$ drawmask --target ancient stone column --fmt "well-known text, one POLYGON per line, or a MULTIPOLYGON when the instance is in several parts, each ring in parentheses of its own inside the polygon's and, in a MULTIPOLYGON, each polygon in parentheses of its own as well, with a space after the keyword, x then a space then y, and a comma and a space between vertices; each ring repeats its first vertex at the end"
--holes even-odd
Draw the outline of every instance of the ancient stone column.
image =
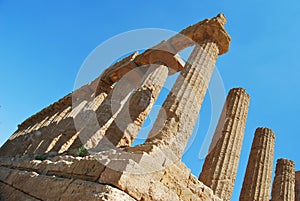
POLYGON ((132 54, 119 61, 105 70, 99 78, 95 80, 91 83, 91 86, 94 92, 92 99, 88 105, 88 109, 89 108, 95 111, 101 104, 107 96, 112 90, 116 82, 117 82, 123 77, 122 75, 128 71, 138 66, 133 62, 136 57, 137 57, 138 53, 139 52, 136 52, 132 54), (113 73, 117 73, 116 74, 112 76, 113 73), (115 72, 118 71, 118 70, 121 72, 115 72), (122 71, 126 71, 126 72, 122 72, 122 71))
POLYGON ((249 158, 246 172, 240 197, 239 201, 247 201, 251 200, 260 201, 266 201, 270 199, 270 191, 272 179, 272 172, 274 156, 274 152, 275 136, 272 130, 267 128, 257 128, 255 134, 249 158))
POLYGON ((198 45, 196 45, 187 62, 176 81, 172 89, 164 103, 160 111, 156 121, 146 141, 145 145, 167 146, 173 153, 177 157, 181 158, 189 137, 192 133, 209 83, 215 64, 219 52, 217 44, 212 41, 208 40, 198 45))
POLYGON ((96 88, 95 93, 93 98, 88 105, 89 108, 95 111, 102 103, 113 88, 113 84, 108 84, 103 81, 100 79, 96 88))
POLYGON ((205 160, 199 179, 202 182, 213 190, 215 194, 225 201, 230 200, 232 195, 234 185, 239 162, 247 116, 250 96, 246 93, 245 89, 239 88, 235 88, 230 90, 228 95, 220 118, 215 132, 213 141, 210 148, 210 151, 205 160))
POLYGON ((295 201, 300 201, 300 171, 297 171, 295 174, 296 177, 295 182, 295 201))
POLYGON ((157 99, 160 92, 168 76, 169 70, 167 66, 158 64, 154 64, 149 67, 147 72, 144 77, 140 85, 133 93, 113 122, 107 130, 105 134, 106 139, 111 145, 119 147, 122 146, 129 146, 137 136, 139 131, 147 117, 152 107, 157 99))
POLYGON ((293 161, 292 160, 284 159, 279 159, 277 160, 275 176, 273 183, 272 194, 272 201, 294 201, 295 199, 295 165, 293 161))
POLYGON ((102 139, 106 130, 111 124, 121 110, 133 91, 141 80, 143 76, 144 72, 144 68, 135 68, 124 76, 108 94, 102 103, 96 110, 95 112, 89 109, 87 110, 82 110, 81 113, 76 116, 75 121, 75 125, 77 130, 81 132, 79 134, 81 143, 78 139, 78 143, 86 144, 86 148, 92 148, 96 146, 102 139))
MULTIPOLYGON (((192 35, 188 34, 189 27, 180 33, 191 38, 195 38, 194 42, 195 46, 193 51, 171 90, 162 107, 146 141, 143 145, 132 148, 127 150, 134 153, 145 152, 150 152, 156 148, 164 152, 165 157, 161 157, 164 161, 162 165, 165 166, 170 162, 181 159, 189 138, 193 131, 210 80, 218 55, 222 55, 228 51, 230 42, 230 37, 224 27, 226 23, 226 19, 224 15, 220 14, 210 21, 215 25, 211 26, 208 22, 211 20, 207 20, 200 26, 204 29, 193 28, 192 35)), ((182 38, 174 37, 175 43, 171 43, 173 48, 177 50, 182 42, 182 38)))

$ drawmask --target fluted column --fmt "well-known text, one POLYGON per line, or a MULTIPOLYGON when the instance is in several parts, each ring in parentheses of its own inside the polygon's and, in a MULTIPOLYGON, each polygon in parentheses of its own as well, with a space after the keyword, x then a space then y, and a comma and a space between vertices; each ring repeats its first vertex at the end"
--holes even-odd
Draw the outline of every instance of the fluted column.
POLYGON ((292 160, 284 159, 279 159, 277 160, 275 176, 273 184, 272 193, 272 201, 294 201, 295 199, 295 165, 293 161, 292 160))
POLYGON ((158 146, 167 146, 173 153, 177 157, 181 158, 189 137, 192 134, 194 127, 196 121, 212 74, 219 51, 216 43, 208 40, 199 45, 196 46, 190 56, 185 66, 181 72, 163 105, 146 141, 145 145, 158 146))
POLYGON ((123 107, 128 98, 137 85, 141 80, 144 73, 143 68, 136 68, 125 75, 108 94, 100 105, 94 113, 89 110, 94 107, 92 105, 88 108, 87 106, 88 110, 82 111, 75 119, 76 129, 80 131, 79 135, 80 137, 80 141, 85 144, 87 148, 92 148, 96 146, 103 137, 104 133, 111 124, 123 107))
POLYGON ((300 201, 300 171, 297 171, 295 174, 296 177, 295 182, 296 180, 295 185, 295 201, 300 201))
POLYGON ((100 106, 107 96, 112 90, 113 88, 113 84, 108 84, 103 81, 102 82, 101 78, 97 84, 97 85, 94 96, 90 102, 89 102, 87 107, 92 110, 95 111, 96 111, 99 106, 100 106))
POLYGON ((257 128, 255 134, 249 158, 246 172, 241 193, 239 201, 247 201, 251 200, 260 201, 266 201, 270 199, 270 191, 272 179, 272 172, 274 156, 274 152, 275 136, 272 130, 267 128, 257 128))
POLYGON ((234 185, 236 177, 242 144, 248 111, 249 102, 250 96, 246 93, 245 89, 239 88, 231 89, 228 95, 220 118, 214 135, 213 146, 210 147, 210 151, 205 160, 199 179, 202 182, 213 190, 215 194, 225 201, 230 200, 232 195, 234 185))
POLYGON ((106 140, 114 146, 127 146, 131 145, 133 141, 137 136, 139 131, 151 110, 152 107, 157 99, 160 92, 168 76, 169 71, 168 66, 156 64, 152 64, 148 69, 147 73, 145 74, 140 86, 133 93, 113 122, 107 130, 105 134, 106 140))

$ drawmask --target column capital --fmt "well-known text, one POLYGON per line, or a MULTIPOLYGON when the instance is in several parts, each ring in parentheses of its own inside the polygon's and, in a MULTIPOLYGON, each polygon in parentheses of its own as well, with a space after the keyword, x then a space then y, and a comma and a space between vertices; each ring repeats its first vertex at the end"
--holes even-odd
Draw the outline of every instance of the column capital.
POLYGON ((185 64, 185 63, 177 53, 176 49, 172 49, 174 48, 168 44, 167 41, 163 40, 157 45, 147 50, 142 54, 138 56, 137 57, 134 61, 134 62, 140 66, 150 64, 162 64, 174 70, 171 71, 170 69, 169 73, 172 74, 182 70, 185 64))
POLYGON ((224 27, 226 23, 226 19, 225 15, 221 14, 220 14, 215 17, 210 19, 206 19, 196 24, 192 25, 188 27, 182 31, 180 33, 198 43, 201 43, 207 40, 210 40, 216 43, 219 49, 219 55, 221 55, 225 53, 229 50, 231 38, 227 32, 224 27))
MULTIPOLYGON (((103 72, 100 78, 108 84, 113 84, 118 81, 129 71, 141 65, 150 64, 154 63, 158 61, 175 70, 176 71, 181 71, 185 63, 179 59, 177 53, 187 47, 192 46, 196 43, 202 44, 206 41, 210 41, 216 43, 218 50, 218 55, 221 55, 225 53, 229 50, 231 38, 227 32, 224 27, 226 23, 226 17, 222 14, 220 14, 215 17, 210 19, 206 19, 188 27, 184 29, 178 34, 168 39, 140 54, 137 52, 129 56, 114 64, 103 72)), ((173 70, 168 72, 174 72, 173 70)))

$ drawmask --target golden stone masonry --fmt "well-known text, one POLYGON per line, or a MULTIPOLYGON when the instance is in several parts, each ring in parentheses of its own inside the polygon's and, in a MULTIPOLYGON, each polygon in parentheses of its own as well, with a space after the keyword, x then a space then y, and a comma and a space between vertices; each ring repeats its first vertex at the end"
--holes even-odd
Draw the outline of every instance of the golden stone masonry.
MULTIPOLYGON (((229 49, 231 38, 225 29, 226 19, 222 13, 211 19, 206 19, 183 30, 178 34, 140 54, 136 52, 107 68, 97 79, 66 96, 32 116, 19 125, 17 130, 0 149, 0 200, 103 200, 118 201, 122 200, 167 201, 229 201, 232 195, 236 178, 250 101, 250 97, 243 88, 230 89, 212 141, 200 175, 193 175, 188 167, 181 160, 184 152, 197 120, 218 56, 226 53, 229 49), (179 75, 164 103, 149 135, 144 143, 136 146, 132 145, 151 110, 168 77, 178 71, 179 75), (194 48, 187 61, 183 61, 177 53, 190 46, 194 48)), ((278 159, 276 167, 276 173, 271 193, 272 173, 274 157, 275 134, 270 128, 256 128, 246 172, 240 196, 240 201, 300 201, 300 172, 295 172, 295 165, 293 161, 285 159, 278 159)))

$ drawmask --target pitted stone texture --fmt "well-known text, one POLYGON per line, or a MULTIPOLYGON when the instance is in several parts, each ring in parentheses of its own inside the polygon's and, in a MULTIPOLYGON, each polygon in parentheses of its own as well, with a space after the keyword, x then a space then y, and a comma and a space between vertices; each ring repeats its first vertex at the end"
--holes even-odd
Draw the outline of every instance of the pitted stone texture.
POLYGON ((300 171, 297 171, 295 174, 296 179, 295 180, 295 201, 300 201, 300 171))
POLYGON ((13 187, 2 182, 0 182, 0 200, 7 201, 16 201, 20 200, 25 201, 37 201, 40 199, 37 199, 21 191, 16 189, 13 187))
POLYGON ((74 179, 60 178, 55 176, 51 176, 41 175, 35 172, 22 171, 0 167, 1 173, 6 172, 6 178, 1 177, 0 180, 1 180, 0 185, 4 187, 0 189, 0 199, 7 200, 13 200, 14 198, 18 198, 18 200, 85 200, 98 200, 105 201, 103 200, 120 201, 118 200, 134 201, 135 199, 123 192, 117 189, 110 186, 78 179, 74 179), (11 193, 18 193, 14 195, 11 193))
POLYGON ((199 180, 212 189, 214 193, 224 200, 230 200, 232 195, 234 185, 236 177, 242 144, 248 111, 250 97, 243 88, 236 88, 235 89, 231 89, 228 95, 220 118, 216 129, 212 143, 210 147, 210 151, 205 160, 199 180))
POLYGON ((209 41, 205 41, 202 45, 196 46, 190 56, 184 68, 181 72, 162 107, 145 144, 153 144, 159 146, 164 145, 168 145, 170 150, 178 157, 181 158, 188 140, 193 131, 195 123, 198 117, 199 112, 213 71, 218 54, 218 49, 216 43, 209 41))
POLYGON ((277 160, 275 176, 273 183, 272 192, 272 201, 294 201, 295 199, 295 165, 293 161, 286 159, 279 159, 277 160))
POLYGON ((139 87, 133 93, 129 98, 122 109, 113 122, 107 130, 105 134, 105 141, 113 146, 121 147, 124 146, 130 146, 137 135, 157 99, 160 92, 167 78, 169 71, 168 66, 158 65, 150 65, 139 87))
POLYGON ((82 157, 64 156, 56 156, 56 157, 42 161, 40 160, 31 160, 19 158, 20 159, 12 158, 9 159, 5 158, 0 158, 0 166, 19 169, 19 170, 34 171, 41 174, 56 175, 61 177, 82 179, 92 181, 98 181, 99 175, 103 172, 105 168, 105 164, 109 163, 109 159, 105 158, 101 160, 97 160, 91 156, 82 157))
POLYGON ((166 161, 163 154, 157 154, 154 158, 155 152, 164 153, 158 149, 153 149, 150 153, 143 153, 138 157, 130 157, 133 159, 120 159, 111 161, 101 175, 99 182, 102 183, 107 183, 116 186, 138 200, 183 200, 219 201, 220 199, 214 195, 212 190, 207 187, 193 176, 188 168, 182 163, 178 161, 176 162, 170 163, 166 166, 164 163, 160 165, 156 164, 162 161, 166 161), (158 159, 159 155, 162 159, 158 159), (151 167, 155 164, 155 168, 151 167))
POLYGON ((265 201, 270 199, 270 191, 272 179, 272 170, 273 166, 274 154, 275 136, 272 130, 267 128, 257 128, 255 134, 249 158, 246 172, 241 193, 239 201, 247 201, 251 200, 260 201, 265 201))
MULTIPOLYGON (((82 199, 93 200, 170 200, 174 201, 178 200, 220 201, 211 189, 196 179, 185 165, 179 162, 188 139, 192 132, 218 55, 225 53, 229 48, 230 38, 224 28, 226 20, 222 14, 212 19, 208 19, 187 28, 179 34, 160 44, 158 49, 149 50, 139 55, 136 53, 110 67, 96 80, 72 93, 73 99, 70 95, 44 111, 25 121, 0 151, 0 156, 7 156, 0 160, 0 183, 3 187, 0 191, 1 196, 11 196, 8 191, 16 192, 17 197, 12 197, 21 200, 25 199, 50 200, 78 200, 82 199), (166 113, 160 113, 159 121, 151 136, 152 138, 158 132, 157 140, 149 139, 146 144, 132 148, 128 147, 94 153, 94 157, 90 156, 82 158, 68 155, 90 140, 92 147, 98 143, 107 129, 119 114, 127 99, 135 88, 127 85, 120 93, 115 93, 122 85, 122 78, 126 79, 130 71, 138 71, 137 67, 153 63, 163 64, 176 71, 182 70, 181 74, 163 106, 166 113), (176 54, 181 50, 196 43, 200 44, 194 50, 187 64, 183 70, 182 63, 176 54), (45 161, 33 160, 34 156, 45 154, 49 157, 45 161), (8 156, 16 156, 9 159, 8 156), (116 103, 114 108, 112 103, 116 103)), ((142 112, 142 116, 137 118, 137 125, 140 126, 148 109, 145 109, 146 113, 142 112)), ((138 93, 134 99, 140 99, 144 97, 144 93, 138 93)), ((130 145, 121 141, 118 146, 130 145)), ((131 102, 130 107, 134 106, 135 102, 131 102)), ((153 79, 154 83, 160 80, 153 79)))
MULTIPOLYGON (((96 158, 89 156, 83 158, 79 157, 66 156, 56 157, 42 161, 36 160, 28 161, 30 160, 11 158, 2 158, 0 161, 0 181, 8 182, 10 184, 19 180, 11 176, 11 172, 19 170, 17 174, 25 172, 32 172, 39 176, 53 176, 63 181, 76 180, 80 181, 82 180, 103 183, 115 186, 129 195, 138 200, 170 200, 217 201, 221 201, 218 197, 214 195, 212 190, 207 187, 195 178, 190 171, 182 162, 170 163, 165 167, 157 166, 158 158, 164 157, 158 149, 154 149, 150 154, 144 153, 140 156, 136 156, 131 154, 118 151, 109 151, 95 156, 96 158)), ((89 187, 90 183, 80 183, 81 188, 89 187)), ((70 190, 79 197, 82 192, 70 190)), ((23 191, 24 189, 21 185, 15 188, 23 191)), ((52 182, 46 177, 45 183, 50 182, 51 186, 52 182)), ((75 189, 78 185, 76 185, 68 189, 75 189)), ((69 193, 60 196, 65 196, 70 197, 69 193)), ((39 198, 37 194, 29 195, 39 198)), ((34 178, 34 182, 40 182, 34 178)))

